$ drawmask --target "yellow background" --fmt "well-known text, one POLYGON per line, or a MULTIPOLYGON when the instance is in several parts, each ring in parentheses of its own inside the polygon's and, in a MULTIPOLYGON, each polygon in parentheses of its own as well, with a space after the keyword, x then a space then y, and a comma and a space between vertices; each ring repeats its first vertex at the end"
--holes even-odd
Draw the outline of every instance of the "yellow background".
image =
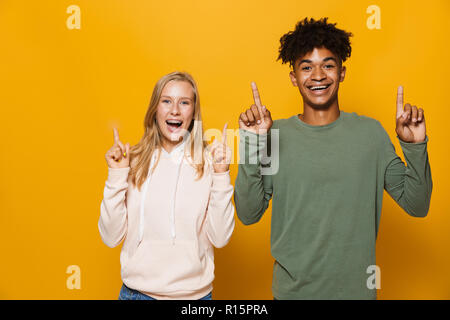
MULTIPOLYGON (((405 87, 405 100, 424 108, 430 141, 428 146, 434 186, 429 216, 424 219, 410 218, 386 193, 377 245, 377 263, 381 269, 380 299, 450 299, 449 173, 448 76, 450 72, 448 36, 450 5, 449 0, 289 1, 233 0, 109 1, 23 1, 1 0, 0 5, 1 124, 0 129, 0 246, 2 258, 0 265, 0 299, 117 299, 121 285, 119 255, 121 246, 111 249, 102 243, 97 226, 100 205, 107 169, 104 155, 113 143, 112 128, 117 125, 122 142, 137 143, 144 132, 142 124, 154 84, 163 75, 175 70, 190 71, 199 85, 205 129, 214 128, 221 129, 226 121, 235 130, 239 114, 252 103, 250 80, 258 83, 263 103, 271 110, 274 120, 302 112, 300 94, 290 83, 287 66, 276 61, 280 37, 304 17, 327 17, 339 27, 352 32, 353 53, 347 64, 347 76, 340 89, 340 105, 342 110, 366 115, 378 119, 388 132, 399 154, 403 157, 394 129, 396 87, 401 84, 405 87), (66 8, 73 3, 81 8, 81 30, 68 30, 66 8), (81 290, 69 290, 66 286, 68 265, 78 265, 81 269, 81 290), (381 8, 381 30, 368 30, 366 7, 374 4, 381 8)), ((229 245, 216 251, 216 277, 213 295, 214 299, 271 299, 272 259, 270 252, 270 209, 258 224, 244 227, 238 219, 229 245)), ((237 175, 237 165, 231 165, 232 182, 237 175)))

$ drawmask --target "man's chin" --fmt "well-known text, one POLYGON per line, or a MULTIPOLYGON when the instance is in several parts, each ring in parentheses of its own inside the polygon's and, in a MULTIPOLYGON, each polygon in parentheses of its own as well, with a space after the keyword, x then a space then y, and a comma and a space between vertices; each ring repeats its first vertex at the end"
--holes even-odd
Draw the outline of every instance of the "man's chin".
POLYGON ((337 95, 333 95, 326 97, 327 96, 317 97, 311 97, 307 95, 303 95, 305 96, 302 96, 303 100, 307 105, 316 110, 326 110, 330 108, 337 100, 337 95))
POLYGON ((311 101, 307 104, 311 107, 316 110, 325 110, 329 109, 332 104, 331 101, 321 102, 315 102, 311 101))

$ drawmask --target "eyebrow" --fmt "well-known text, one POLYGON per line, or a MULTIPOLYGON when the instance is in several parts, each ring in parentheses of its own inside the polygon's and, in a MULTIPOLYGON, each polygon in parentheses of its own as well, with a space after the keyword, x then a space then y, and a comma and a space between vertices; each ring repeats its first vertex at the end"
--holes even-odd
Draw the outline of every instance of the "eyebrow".
MULTIPOLYGON (((193 100, 193 98, 187 97, 179 97, 182 99, 186 99, 193 100)), ((167 96, 163 95, 163 96, 160 97, 162 98, 173 98, 171 96, 167 96)))
POLYGON ((325 62, 331 60, 332 60, 337 63, 337 60, 333 57, 328 57, 324 59, 323 58, 323 62, 325 62))
MULTIPOLYGON (((332 60, 337 63, 337 60, 333 57, 327 57, 323 59, 322 62, 326 62, 327 61, 332 60)), ((306 59, 304 59, 300 61, 298 65, 301 65, 303 63, 312 63, 312 60, 306 59)))

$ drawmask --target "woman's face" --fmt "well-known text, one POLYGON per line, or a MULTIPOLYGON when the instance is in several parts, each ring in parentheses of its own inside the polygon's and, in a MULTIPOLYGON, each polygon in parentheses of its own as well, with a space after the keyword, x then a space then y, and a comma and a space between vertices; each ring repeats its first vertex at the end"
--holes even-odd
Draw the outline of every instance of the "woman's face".
POLYGON ((163 146, 168 152, 182 140, 183 136, 187 131, 192 121, 194 112, 194 91, 192 85, 186 81, 182 81, 172 80, 167 83, 163 89, 157 108, 156 116, 157 124, 163 136, 163 146))

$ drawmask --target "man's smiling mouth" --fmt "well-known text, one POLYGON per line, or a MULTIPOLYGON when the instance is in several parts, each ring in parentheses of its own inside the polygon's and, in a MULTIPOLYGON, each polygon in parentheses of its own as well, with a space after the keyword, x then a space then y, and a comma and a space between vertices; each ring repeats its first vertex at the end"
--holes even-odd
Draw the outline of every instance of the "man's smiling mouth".
POLYGON ((318 93, 323 92, 331 86, 331 84, 327 84, 327 85, 308 86, 306 87, 310 90, 318 93))

